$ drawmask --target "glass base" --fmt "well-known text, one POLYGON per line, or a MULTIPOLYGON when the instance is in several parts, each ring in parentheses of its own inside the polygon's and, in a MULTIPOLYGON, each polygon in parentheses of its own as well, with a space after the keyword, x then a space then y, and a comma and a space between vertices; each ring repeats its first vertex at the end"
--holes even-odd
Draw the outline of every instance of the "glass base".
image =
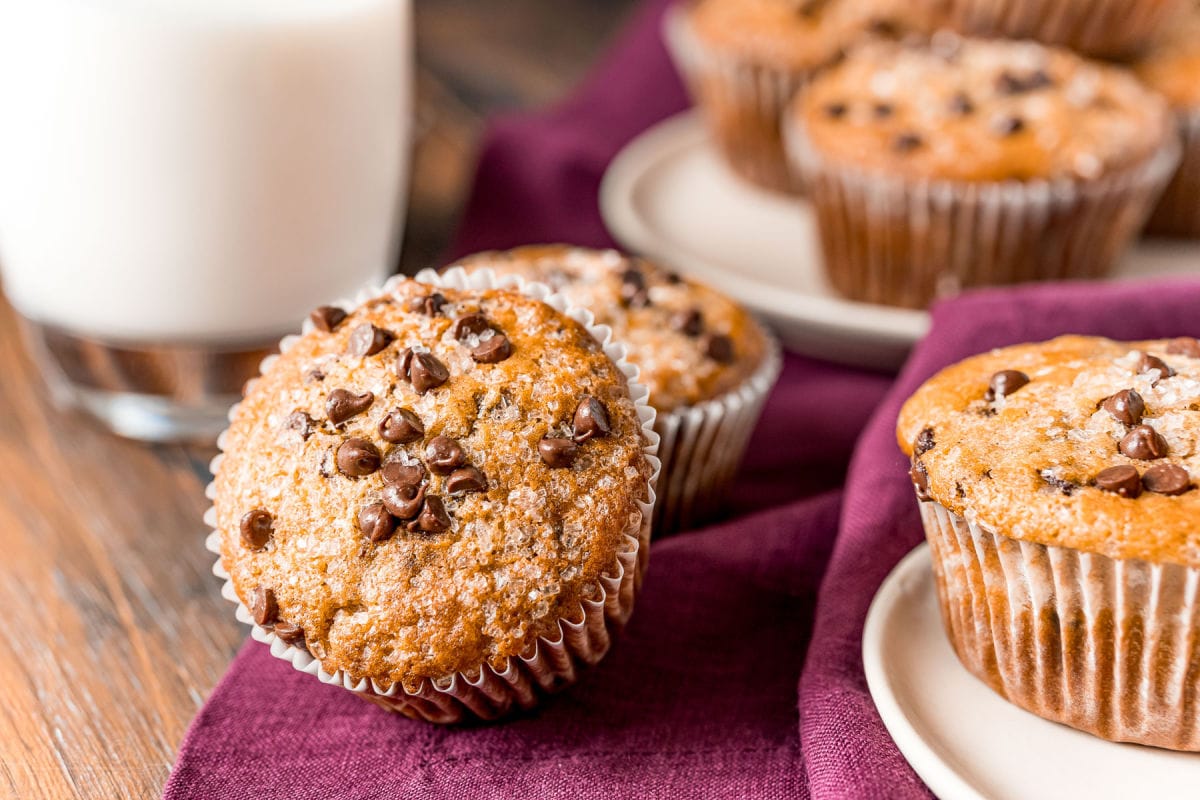
POLYGON ((243 384, 257 375, 261 360, 276 350, 277 341, 259 345, 216 346, 109 343, 23 319, 22 334, 46 380, 57 407, 82 411, 123 437, 152 442, 210 442, 227 426, 228 409, 240 399, 243 384))

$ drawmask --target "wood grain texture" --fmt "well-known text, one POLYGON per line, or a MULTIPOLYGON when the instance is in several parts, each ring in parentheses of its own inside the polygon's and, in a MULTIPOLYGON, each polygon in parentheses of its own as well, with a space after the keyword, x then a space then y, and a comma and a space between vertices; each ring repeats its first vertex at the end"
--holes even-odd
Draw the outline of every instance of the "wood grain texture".
MULTIPOLYGON (((13 311, 0 301, 0 489, 0 601, 4 635, 0 636, 0 798, 138 798, 158 796, 188 722, 223 672, 246 632, 234 619, 211 571, 212 556, 203 548, 208 451, 202 448, 147 447, 114 438, 83 418, 56 412, 45 400, 48 391, 21 346, 13 311)), ((628 0, 421 0, 416 5, 420 65, 417 145, 403 268, 409 272, 436 262, 452 231, 470 179, 474 149, 488 112, 553 101, 576 80, 632 3, 628 0)))

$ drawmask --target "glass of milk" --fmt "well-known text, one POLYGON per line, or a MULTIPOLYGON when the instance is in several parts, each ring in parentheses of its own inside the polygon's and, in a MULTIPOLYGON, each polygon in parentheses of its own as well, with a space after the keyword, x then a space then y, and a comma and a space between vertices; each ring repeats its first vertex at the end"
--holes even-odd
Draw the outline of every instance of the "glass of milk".
POLYGON ((408 170, 412 79, 411 0, 0 0, 0 262, 6 295, 21 315, 27 340, 58 401, 94 414, 122 435, 151 441, 209 436, 224 427, 225 413, 261 358, 313 308, 382 281, 398 257, 408 170))

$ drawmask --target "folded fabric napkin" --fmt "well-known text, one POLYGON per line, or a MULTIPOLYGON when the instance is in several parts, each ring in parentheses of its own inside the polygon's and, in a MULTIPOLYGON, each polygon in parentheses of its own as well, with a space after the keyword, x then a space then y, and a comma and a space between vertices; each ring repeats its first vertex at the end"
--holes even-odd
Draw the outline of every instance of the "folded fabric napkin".
MULTIPOLYGON (((529 715, 497 725, 438 728, 388 714, 273 659, 265 647, 249 640, 192 724, 164 793, 166 798, 268 798, 483 797, 840 797, 859 798, 927 796, 927 792, 894 749, 865 691, 858 645, 865 610, 882 577, 921 536, 904 463, 890 437, 895 414, 906 392, 940 365, 988 346, 1073 330, 1129 337, 1193 333, 1200 286, 1164 289, 1061 287, 977 295, 941 307, 933 330, 870 425, 855 455, 840 532, 841 487, 855 440, 892 382, 884 376, 790 356, 756 434, 734 494, 732 521, 656 543, 644 591, 629 627, 606 660, 576 685, 529 715)), ((543 116, 501 120, 490 131, 456 253, 555 239, 589 246, 610 244, 596 209, 596 191, 605 166, 623 144, 651 123, 684 107, 684 96, 658 39, 658 24, 665 2, 653 0, 632 22, 627 33, 576 97, 543 116)))

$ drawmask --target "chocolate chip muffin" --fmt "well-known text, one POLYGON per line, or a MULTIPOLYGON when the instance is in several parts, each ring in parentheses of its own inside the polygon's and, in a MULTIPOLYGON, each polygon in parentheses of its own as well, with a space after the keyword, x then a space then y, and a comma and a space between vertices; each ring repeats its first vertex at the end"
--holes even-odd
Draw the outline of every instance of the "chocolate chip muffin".
POLYGON ((393 710, 445 723, 473 714, 487 719, 534 703, 541 691, 559 688, 607 651, 611 632, 628 618, 645 559, 654 472, 652 416, 642 387, 630 384, 620 349, 601 344, 582 312, 567 307, 540 286, 500 292, 457 273, 428 283, 401 279, 353 307, 328 306, 314 312, 310 326, 250 385, 224 436, 213 489, 215 541, 232 590, 272 652, 393 710))
POLYGON ((657 535, 688 528, 717 511, 742 457, 765 400, 779 373, 780 355, 774 339, 751 315, 727 297, 702 284, 684 278, 643 259, 627 257, 619 253, 561 245, 538 245, 502 252, 484 252, 459 261, 455 264, 471 272, 490 269, 497 276, 516 276, 546 284, 573 304, 592 310, 597 323, 608 326, 640 370, 640 381, 649 388, 650 402, 658 412, 655 427, 661 438, 659 453, 663 468, 658 484, 658 502, 654 529, 657 535))
POLYGON ((1125 72, 1034 43, 969 40, 942 32, 927 46, 874 43, 862 48, 813 82, 789 114, 789 147, 794 162, 805 178, 818 221, 826 271, 835 289, 853 300, 918 308, 964 287, 1049 279, 1094 278, 1107 273, 1137 233, 1178 161, 1178 141, 1167 105, 1125 72))
POLYGON ((1155 43, 1145 57, 1135 65, 1136 74, 1145 84, 1165 97, 1176 114, 1182 141, 1182 160, 1162 198, 1152 213, 1147 226, 1149 232, 1157 235, 1200 238, 1200 204, 1195 200, 1200 193, 1200 3, 1191 7, 1188 14, 1155 43))
POLYGON ((773 191, 792 192, 800 190, 786 160, 779 126, 790 99, 820 70, 837 61, 848 46, 864 36, 897 36, 915 28, 929 27, 918 24, 910 3, 886 0, 865 3, 861 0, 697 0, 682 3, 666 17, 665 37, 675 61, 705 119, 725 160, 738 175, 753 183, 773 191))
POLYGON ((1002 695, 1028 711, 1105 738, 1181 750, 1200 751, 1200 595, 1200 490, 1200 341, 1189 338, 1128 343, 1069 335, 1046 343, 1015 346, 977 356, 946 369, 923 385, 903 407, 896 430, 900 445, 912 460, 911 473, 934 562, 938 592, 947 633, 964 666, 1002 695))

